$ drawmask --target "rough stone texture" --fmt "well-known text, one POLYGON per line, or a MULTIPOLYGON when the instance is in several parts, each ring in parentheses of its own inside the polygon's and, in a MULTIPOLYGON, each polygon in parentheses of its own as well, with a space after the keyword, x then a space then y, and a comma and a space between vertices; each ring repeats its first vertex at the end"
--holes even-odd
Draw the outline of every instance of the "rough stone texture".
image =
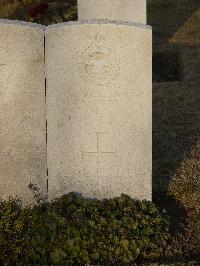
POLYGON ((149 25, 144 24, 137 22, 125 21, 105 19, 90 19, 92 20, 82 19, 84 20, 74 21, 64 22, 62 23, 52 24, 45 27, 45 32, 50 29, 57 28, 61 28, 65 26, 69 26, 76 25, 76 26, 84 24, 113 24, 117 26, 117 25, 122 26, 122 25, 133 26, 148 29, 152 30, 151 29, 153 28, 149 25))
POLYGON ((78 18, 79 20, 86 19, 112 19, 129 21, 138 22, 146 24, 147 17, 146 10, 146 0, 91 0, 78 0, 78 18))
POLYGON ((40 188, 42 193, 46 191, 46 164, 45 109, 45 86, 44 63, 44 26, 35 24, 17 21, 10 21, 5 19, 0 21, 0 197, 7 200, 9 196, 20 197, 25 204, 34 203, 33 194, 28 187, 29 183, 36 183, 40 188))
POLYGON ((23 26, 31 28, 40 29, 44 31, 45 30, 45 26, 41 24, 24 21, 17 20, 1 19, 0 19, 0 24, 3 25, 1 24, 6 24, 12 26, 12 27, 15 26, 19 26, 17 27, 23 26))
POLYGON ((48 126, 47 157, 49 177, 49 198, 51 199, 71 191, 82 193, 84 197, 99 198, 109 198, 125 193, 135 198, 151 200, 152 192, 152 87, 152 30, 143 27, 100 22, 95 23, 66 24, 46 28, 46 47, 45 51, 47 87, 47 116, 48 126))

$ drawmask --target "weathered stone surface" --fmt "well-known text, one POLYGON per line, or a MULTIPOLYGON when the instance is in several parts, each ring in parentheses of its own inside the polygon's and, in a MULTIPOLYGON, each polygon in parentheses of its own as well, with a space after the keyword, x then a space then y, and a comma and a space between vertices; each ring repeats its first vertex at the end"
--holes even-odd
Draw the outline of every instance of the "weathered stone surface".
POLYGON ((133 23, 126 23, 122 24, 108 21, 81 22, 65 23, 46 27, 46 51, 47 105, 48 134, 47 149, 47 157, 49 177, 49 198, 51 199, 71 191, 77 191, 87 197, 98 198, 107 198, 117 196, 123 193, 139 199, 151 199, 152 185, 152 53, 152 32, 150 27, 139 26, 133 23))
POLYGON ((25 204, 34 203, 33 194, 28 187, 29 183, 35 183, 40 187, 42 194, 46 190, 46 167, 45 106, 45 86, 44 63, 44 26, 35 24, 17 21, 10 21, 4 19, 0 21, 0 198, 5 199, 9 196, 20 197, 25 204))
POLYGON ((147 19, 146 6, 146 0, 91 0, 78 0, 78 18, 79 20, 86 19, 105 19, 122 20, 142 23, 146 24, 147 19))

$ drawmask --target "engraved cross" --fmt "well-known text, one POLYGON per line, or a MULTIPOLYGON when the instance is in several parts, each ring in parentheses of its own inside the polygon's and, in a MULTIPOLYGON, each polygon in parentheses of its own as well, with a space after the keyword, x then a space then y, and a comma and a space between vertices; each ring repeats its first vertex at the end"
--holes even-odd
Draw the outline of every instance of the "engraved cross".
POLYGON ((101 134, 106 134, 103 132, 95 132, 97 137, 97 147, 96 151, 92 152, 82 152, 82 159, 84 156, 84 154, 92 154, 96 155, 97 165, 97 177, 99 177, 99 172, 100 168, 99 170, 100 166, 99 168, 100 160, 100 156, 103 154, 111 154, 116 155, 116 151, 101 151, 99 143, 100 135, 101 134))

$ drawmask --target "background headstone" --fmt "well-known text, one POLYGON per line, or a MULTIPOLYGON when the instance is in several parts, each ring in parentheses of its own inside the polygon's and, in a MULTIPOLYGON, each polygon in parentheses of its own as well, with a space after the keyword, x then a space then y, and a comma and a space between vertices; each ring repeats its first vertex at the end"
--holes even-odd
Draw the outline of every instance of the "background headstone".
POLYGON ((146 24, 147 19, 146 6, 146 0, 78 0, 78 20, 87 19, 102 19, 119 20, 135 22, 146 24))

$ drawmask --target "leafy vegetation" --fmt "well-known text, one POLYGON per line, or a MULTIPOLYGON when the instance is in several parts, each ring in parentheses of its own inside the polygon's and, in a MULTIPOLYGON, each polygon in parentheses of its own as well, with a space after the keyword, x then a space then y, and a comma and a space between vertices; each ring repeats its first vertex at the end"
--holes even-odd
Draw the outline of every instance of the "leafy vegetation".
POLYGON ((50 202, 42 202, 32 208, 28 206, 23 209, 20 201, 12 198, 7 201, 1 201, 0 206, 0 264, 9 265, 82 265, 90 264, 91 265, 127 265, 137 261, 158 259, 162 257, 165 249, 170 238, 168 217, 159 210, 154 203, 146 201, 136 201, 124 194, 118 197, 112 199, 98 200, 86 199, 72 192, 50 202))

